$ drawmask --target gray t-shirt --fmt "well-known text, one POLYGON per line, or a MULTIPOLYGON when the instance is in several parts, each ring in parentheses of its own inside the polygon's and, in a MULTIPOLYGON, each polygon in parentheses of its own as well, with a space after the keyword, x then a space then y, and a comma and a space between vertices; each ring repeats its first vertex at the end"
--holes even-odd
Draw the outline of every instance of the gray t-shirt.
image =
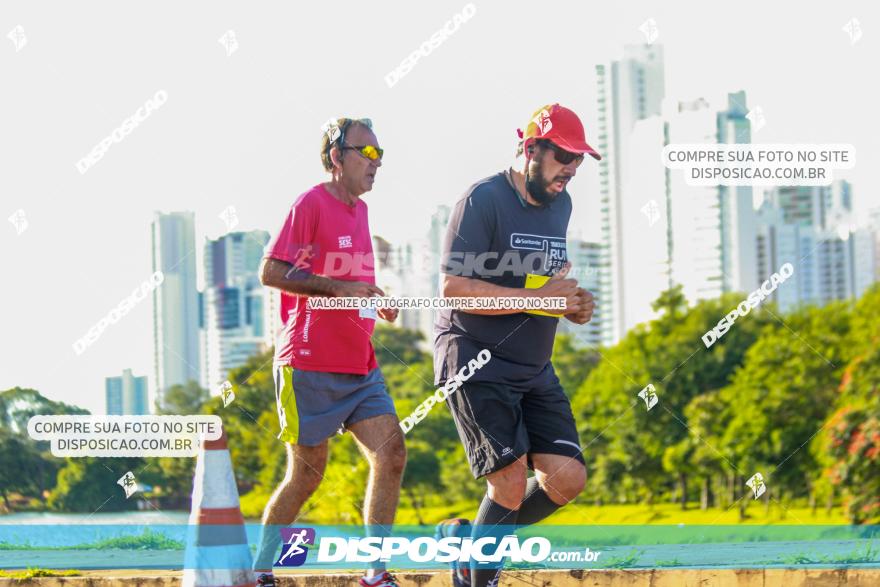
MULTIPOLYGON (((502 172, 473 184, 456 204, 452 213, 444 242, 441 269, 443 273, 479 279, 501 286, 523 288, 529 275, 530 286, 539 286, 543 276, 553 275, 567 261, 566 234, 572 208, 570 195, 563 190, 550 205, 536 206, 527 203, 514 188, 508 172, 502 172)), ((552 376, 553 368, 548 368, 559 318, 527 313, 500 315, 478 315, 455 310, 440 310, 434 324, 435 384, 441 384, 461 369, 485 347, 492 353, 492 359, 470 378, 475 381, 489 381, 514 384, 528 382, 539 376, 552 376)))

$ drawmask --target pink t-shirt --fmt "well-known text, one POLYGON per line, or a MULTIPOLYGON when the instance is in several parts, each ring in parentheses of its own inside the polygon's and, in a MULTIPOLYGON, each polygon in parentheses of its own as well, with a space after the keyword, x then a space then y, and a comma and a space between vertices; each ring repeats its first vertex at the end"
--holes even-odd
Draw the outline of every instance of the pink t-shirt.
MULTIPOLYGON (((375 284, 372 244, 369 230, 367 205, 360 199, 353 208, 337 200, 320 183, 301 195, 292 206, 283 226, 266 248, 265 256, 288 262, 300 272, 326 276, 337 280, 360 281, 375 284)), ((307 308, 308 297, 282 293, 280 310, 284 327, 276 343, 275 364, 291 365, 298 369, 329 372, 366 374, 377 366, 371 336, 376 322, 373 318, 360 316, 359 310, 336 310, 307 308)))

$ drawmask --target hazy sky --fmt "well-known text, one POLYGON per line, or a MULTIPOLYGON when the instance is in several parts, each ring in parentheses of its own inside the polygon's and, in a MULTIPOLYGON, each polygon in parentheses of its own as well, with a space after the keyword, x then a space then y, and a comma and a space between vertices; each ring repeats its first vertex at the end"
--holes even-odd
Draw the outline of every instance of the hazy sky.
MULTIPOLYGON (((72 344, 151 273, 149 226, 153 211, 193 210, 196 214, 199 265, 203 240, 226 232, 219 212, 234 205, 242 228, 276 230, 294 196, 324 179, 318 156, 321 123, 333 115, 370 116, 387 155, 368 201, 373 232, 394 241, 426 235, 430 213, 439 203, 452 203, 469 184, 509 164, 518 128, 539 105, 557 100, 581 113, 590 139, 597 133, 594 64, 621 57, 623 45, 646 41, 638 26, 653 17, 665 55, 667 96, 689 100, 702 96, 716 104, 726 91, 747 90, 750 106, 761 105, 767 120, 754 142, 852 143, 857 149, 857 166, 841 175, 853 182, 857 212, 879 205, 877 91, 878 19, 871 3, 742 2, 723 6, 709 2, 633 3, 474 1, 475 15, 390 89, 383 78, 466 5, 456 2, 158 2, 137 6, 116 2, 4 2, 0 12, 0 130, 0 257, 2 328, 0 339, 0 389, 21 385, 99 413, 104 411, 104 378, 129 367, 153 381, 151 301, 141 303, 77 357, 72 344), (75 164, 162 89, 168 100, 83 175, 75 164), (842 28, 855 16, 864 35, 854 46, 842 28), (20 236, 6 217, 22 208, 29 226, 20 236), (6 34, 20 24, 27 41, 18 52, 6 34), (231 29, 239 46, 230 56, 218 39, 231 29)), ((586 238, 599 240, 597 166, 588 159, 570 189, 576 203, 572 227, 584 229, 586 238)))

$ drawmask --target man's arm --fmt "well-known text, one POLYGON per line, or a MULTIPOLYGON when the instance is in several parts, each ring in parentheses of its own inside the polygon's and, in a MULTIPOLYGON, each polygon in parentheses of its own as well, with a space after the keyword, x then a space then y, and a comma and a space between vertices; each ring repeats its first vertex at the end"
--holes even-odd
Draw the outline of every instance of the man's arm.
POLYGON ((565 314, 565 318, 574 323, 580 325, 585 324, 591 320, 595 305, 593 294, 582 288, 578 288, 578 295, 582 298, 583 302, 581 306, 580 311, 572 313, 565 314))
POLYGON ((291 295, 302 296, 343 297, 361 297, 384 296, 384 292, 378 287, 365 282, 337 280, 313 274, 297 269, 293 265, 275 258, 264 258, 260 271, 260 281, 264 286, 273 287, 291 295))
MULTIPOLYGON (((538 289, 513 288, 500 286, 478 279, 444 274, 442 284, 442 297, 536 297, 538 289)), ((518 313, 522 310, 512 309, 475 309, 471 310, 458 310, 466 313, 484 315, 504 315, 518 313)))
MULTIPOLYGON (((565 270, 557 273, 540 288, 535 289, 515 288, 500 286, 478 279, 444 274, 442 284, 442 297, 508 297, 535 298, 561 297, 566 298, 566 308, 562 314, 577 313, 583 310, 582 305, 587 302, 578 295, 577 280, 564 278, 569 266, 565 270)), ((476 309, 472 310, 459 310, 466 313, 485 315, 503 315, 519 313, 523 310, 511 309, 476 309)))
MULTIPOLYGON (((495 218, 491 196, 475 188, 468 196, 457 202, 451 214, 443 246, 441 296, 446 297, 515 297, 519 298, 546 297, 566 297, 567 307, 564 313, 580 311, 580 299, 575 296, 577 282, 573 279, 564 279, 570 265, 556 274, 539 289, 514 288, 496 285, 480 279, 456 275, 456 270, 450 262, 455 255, 477 254, 491 250, 492 236, 495 231, 495 218)), ((476 309, 459 311, 482 315, 505 315, 519 313, 523 310, 509 309, 476 309)))

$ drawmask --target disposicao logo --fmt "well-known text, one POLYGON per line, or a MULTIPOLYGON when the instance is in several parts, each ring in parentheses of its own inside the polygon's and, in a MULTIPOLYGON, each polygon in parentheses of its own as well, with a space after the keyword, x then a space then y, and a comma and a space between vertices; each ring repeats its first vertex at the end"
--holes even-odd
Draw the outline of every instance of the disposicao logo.
POLYGON ((281 555, 278 560, 273 565, 277 567, 295 567, 302 566, 305 562, 308 552, 308 546, 314 546, 316 534, 314 528, 281 528, 280 530, 283 542, 281 555))

